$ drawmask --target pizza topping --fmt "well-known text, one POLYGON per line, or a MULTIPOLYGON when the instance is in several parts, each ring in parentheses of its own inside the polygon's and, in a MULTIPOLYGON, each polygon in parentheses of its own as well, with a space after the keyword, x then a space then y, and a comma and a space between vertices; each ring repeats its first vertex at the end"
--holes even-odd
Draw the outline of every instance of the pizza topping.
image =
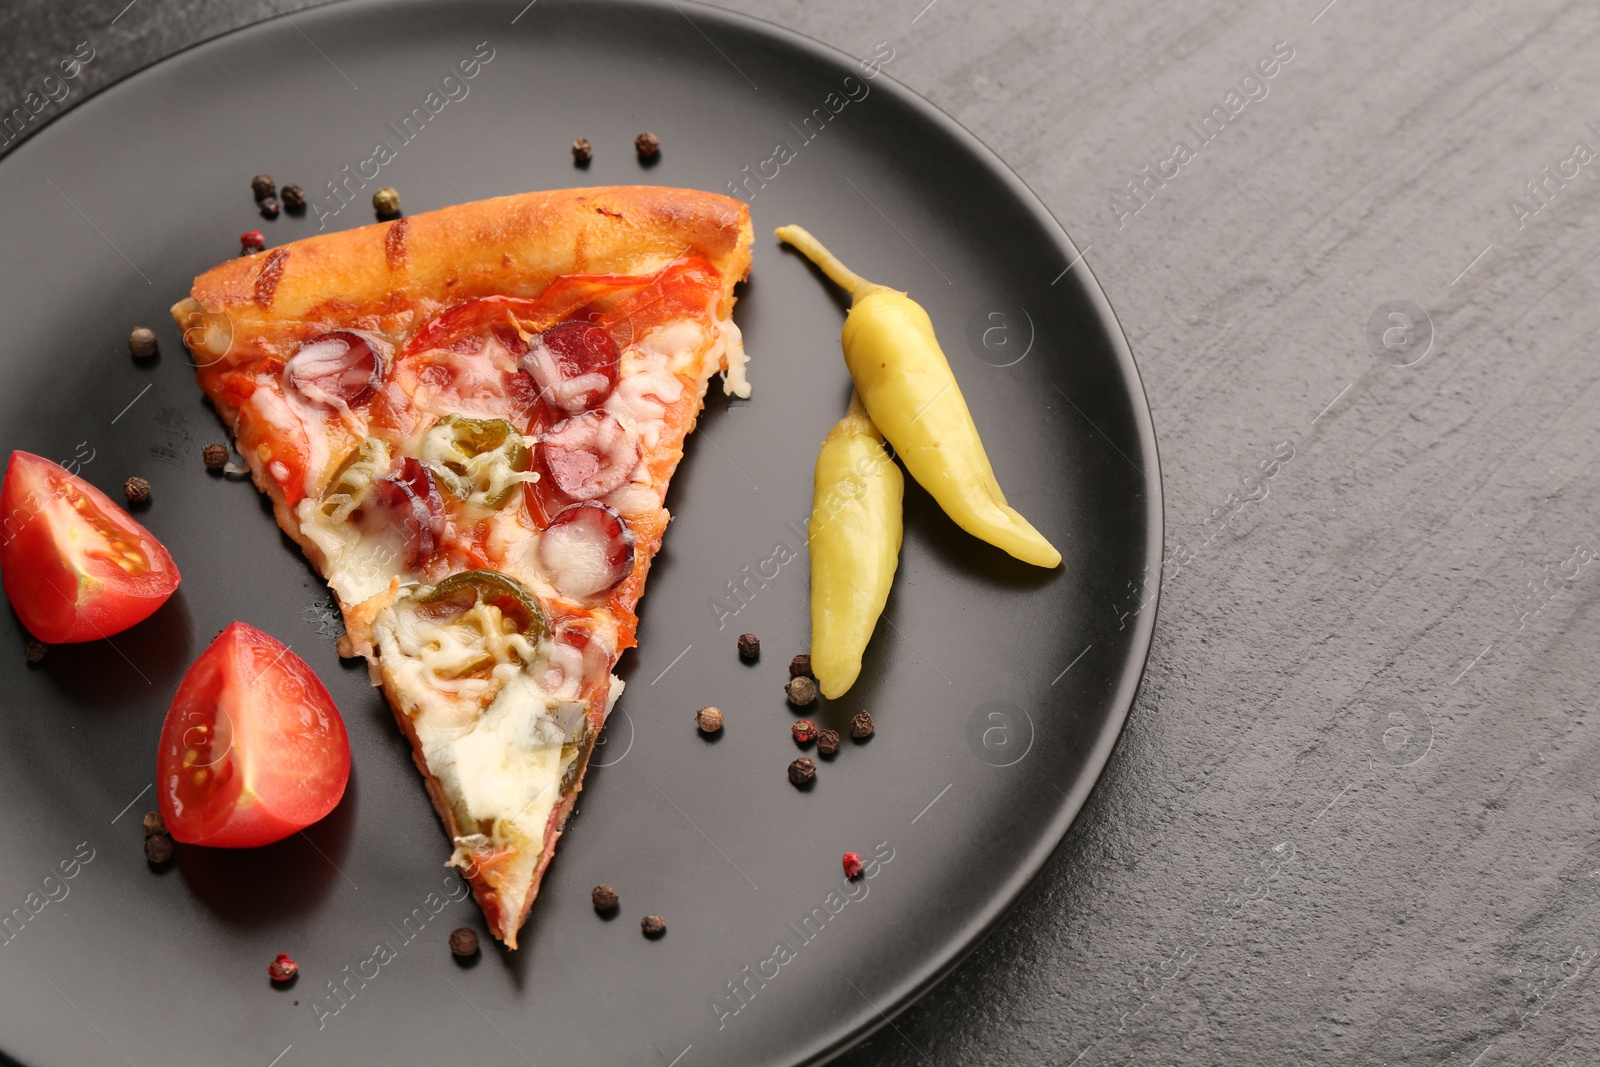
POLYGON ((493 607, 498 614, 499 630, 504 633, 516 632, 536 643, 549 628, 545 615, 529 592, 512 578, 491 570, 475 570, 451 575, 417 599, 417 615, 436 623, 454 623, 483 604, 493 607))
POLYGON ((605 329, 591 322, 574 320, 555 324, 535 338, 521 361, 522 368, 538 384, 542 396, 559 409, 572 414, 599 406, 617 385, 620 356, 616 343, 605 329))
POLYGON ((372 487, 372 494, 390 513, 381 523, 384 528, 395 530, 394 519, 400 520, 399 532, 404 536, 407 567, 418 568, 438 551, 445 526, 444 503, 429 468, 413 457, 402 457, 394 468, 376 480, 372 487))
POLYGON ((594 502, 585 502, 566 509, 553 519, 538 542, 538 560, 551 584, 563 595, 581 600, 594 598, 612 589, 632 572, 635 552, 635 537, 625 520, 613 509, 594 502))
POLYGON ((382 383, 382 363, 372 343, 360 335, 350 331, 334 331, 314 338, 302 345, 285 367, 285 379, 300 395, 311 401, 337 409, 350 409, 364 404, 374 396, 382 383))
POLYGON ((623 425, 615 416, 603 411, 589 411, 558 423, 542 436, 538 448, 540 463, 554 487, 572 501, 589 501, 605 496, 624 485, 638 465, 641 455, 638 435, 623 425))
POLYGON ((521 435, 504 419, 478 419, 452 414, 439 419, 424 436, 419 448, 419 456, 433 471, 443 491, 453 498, 481 510, 497 510, 510 500, 519 484, 537 481, 539 476, 530 472, 531 454, 521 435))
POLYGON ((141 326, 136 328, 131 332, 128 343, 131 355, 137 359, 148 359, 158 354, 158 342, 156 334, 150 328, 141 326))

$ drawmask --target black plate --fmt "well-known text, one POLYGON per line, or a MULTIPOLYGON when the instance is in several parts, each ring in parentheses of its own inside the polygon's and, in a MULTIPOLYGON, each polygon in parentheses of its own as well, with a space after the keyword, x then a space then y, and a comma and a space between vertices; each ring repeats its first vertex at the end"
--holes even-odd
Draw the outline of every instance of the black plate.
POLYGON ((350 3, 273 20, 179 54, 79 106, 0 164, 2 443, 74 463, 108 493, 138 473, 155 487, 141 518, 170 548, 185 574, 181 592, 151 620, 105 644, 55 648, 40 669, 23 666, 21 627, 10 618, 0 662, 0 918, 0 1047, 26 1065, 448 1062, 761 1065, 820 1062, 856 1041, 933 984, 997 924, 1061 839, 1107 760, 1136 689, 1152 630, 1162 534, 1156 448, 1136 369, 1108 304, 1066 235, 1019 179, 960 126, 890 80, 898 59, 868 81, 853 58, 762 23, 687 3, 584 5, 545 0, 522 11, 508 3, 350 3), (752 356, 753 400, 711 403, 670 491, 675 520, 654 570, 622 701, 518 951, 458 968, 444 946, 452 927, 482 925, 474 907, 447 895, 446 844, 390 715, 362 672, 336 660, 328 597, 248 483, 207 474, 198 451, 223 434, 198 391, 166 308, 256 226, 276 245, 317 231, 316 217, 258 219, 248 179, 261 170, 318 194, 382 142, 396 155, 330 226, 369 223, 372 188, 396 185, 409 212, 532 188, 645 181, 723 191, 749 175, 756 263, 737 310, 752 356), (770 235, 789 220, 807 225, 865 276, 907 288, 929 308, 1012 502, 1061 547, 1067 562, 1053 574, 1029 568, 960 533, 913 484, 899 578, 858 687, 816 716, 834 727, 870 706, 879 733, 823 762, 809 793, 790 787, 786 663, 808 640, 807 569, 801 539, 817 442, 843 409, 850 388, 838 351, 842 298, 770 235), (356 768, 345 803, 305 835, 250 853, 186 849, 172 871, 147 868, 140 830, 163 712, 186 665, 220 628, 239 617, 287 641, 326 679, 349 724, 356 768), (130 361, 124 339, 136 323, 156 327, 163 355, 148 367, 130 361), (893 856, 853 889, 842 879, 842 852, 893 856), (690 719, 707 702, 727 711, 726 736, 708 744, 690 719), (281 950, 302 964, 293 989, 270 989, 265 966, 281 950), (588 903, 598 881, 621 890, 620 916, 602 921, 588 903), (647 127, 663 139, 659 164, 641 169, 631 140, 647 127), (395 130, 433 91, 436 111, 407 144, 395 130), (493 54, 470 81, 443 79, 483 41, 493 54), (764 657, 747 667, 734 651, 738 632, 759 633, 764 657), (594 165, 576 170, 567 149, 576 135, 594 142, 594 165), (670 932, 651 943, 637 929, 642 914, 665 915, 670 932))

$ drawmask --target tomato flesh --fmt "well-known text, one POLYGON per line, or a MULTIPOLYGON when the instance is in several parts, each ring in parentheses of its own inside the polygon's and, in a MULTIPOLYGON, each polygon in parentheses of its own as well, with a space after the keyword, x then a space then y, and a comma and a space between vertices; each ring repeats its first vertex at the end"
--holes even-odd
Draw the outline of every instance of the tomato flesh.
POLYGON ((218 847, 253 847, 277 841, 322 819, 341 801, 349 778, 350 754, 345 724, 325 687, 306 663, 275 638, 244 623, 235 621, 198 657, 185 676, 170 707, 161 733, 157 775, 160 810, 173 837, 180 842, 218 847))
POLYGON ((159 608, 179 585, 181 575, 164 546, 104 493, 52 461, 18 450, 12 454, 0 492, 0 577, 13 608, 31 634, 47 643, 84 642, 112 636, 142 621, 159 608))

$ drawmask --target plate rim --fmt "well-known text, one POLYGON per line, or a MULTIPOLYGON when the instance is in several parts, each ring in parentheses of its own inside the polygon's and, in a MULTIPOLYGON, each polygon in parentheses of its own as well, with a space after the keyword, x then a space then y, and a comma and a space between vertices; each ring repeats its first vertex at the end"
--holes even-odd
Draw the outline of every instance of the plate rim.
MULTIPOLYGON (((1062 247, 1070 270, 1082 273, 1072 281, 1103 328, 1131 400, 1134 430, 1141 447, 1146 526, 1145 567, 1158 575, 1149 609, 1139 612, 1130 651, 1109 704, 1110 711, 1074 783, 1046 821, 1044 831, 970 921, 963 924, 899 982, 875 1014, 816 1050, 786 1061, 794 1067, 821 1067, 872 1037, 948 977, 1001 927, 1062 845, 1103 777, 1143 685, 1160 610, 1165 533, 1165 506, 1159 449, 1148 394, 1120 319, 1086 256, 1042 199, 1002 157, 960 121, 885 70, 876 77, 901 104, 944 132, 995 175, 1046 236, 1062 247)), ((715 6, 704 0, 588 0, 612 9, 693 10, 692 26, 721 25, 761 35, 781 45, 848 69, 861 61, 843 49, 766 18, 715 6)), ((211 34, 124 73, 35 124, 0 152, 0 165, 85 106, 148 71, 229 37, 264 31, 276 18, 269 17, 211 34)), ((449 0, 330 0, 294 12, 309 19, 335 16, 349 9, 448 7, 449 0)), ((0 1048, 0 1062, 17 1062, 0 1048)))

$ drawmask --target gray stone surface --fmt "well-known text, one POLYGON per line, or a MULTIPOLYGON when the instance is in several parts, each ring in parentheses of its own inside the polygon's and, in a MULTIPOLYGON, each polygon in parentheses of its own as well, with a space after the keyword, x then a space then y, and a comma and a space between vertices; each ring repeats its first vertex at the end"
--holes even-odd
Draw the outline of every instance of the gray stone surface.
MULTIPOLYGON (((1595 220, 1600 141, 1600 11, 1589 5, 1478 0, 1431 5, 1345 0, 1286 3, 912 0, 866 7, 841 0, 745 0, 733 5, 858 53, 885 39, 898 49, 892 74, 971 127, 1029 182, 1078 241, 1120 315, 1144 375, 1162 453, 1169 535, 1160 619, 1143 691, 1110 768, 1070 837, 1004 928, 928 997, 845 1058, 845 1064, 1561 1064, 1600 1063, 1600 1018, 1591 971, 1599 948, 1595 685, 1600 495, 1595 220), (1119 211, 1113 193, 1161 166, 1182 139, 1193 156, 1119 211), (1429 345, 1384 311, 1369 343, 1368 318, 1390 300, 1425 308, 1429 345), (1240 83, 1279 43, 1294 56, 1261 81, 1240 83), (1221 106, 1228 125, 1206 144, 1190 128, 1221 106)), ((203 37, 277 13, 274 4, 140 0, 111 25, 124 1, 9 0, 0 14, 0 100, 8 108, 81 40, 97 50, 72 98, 203 37)))

